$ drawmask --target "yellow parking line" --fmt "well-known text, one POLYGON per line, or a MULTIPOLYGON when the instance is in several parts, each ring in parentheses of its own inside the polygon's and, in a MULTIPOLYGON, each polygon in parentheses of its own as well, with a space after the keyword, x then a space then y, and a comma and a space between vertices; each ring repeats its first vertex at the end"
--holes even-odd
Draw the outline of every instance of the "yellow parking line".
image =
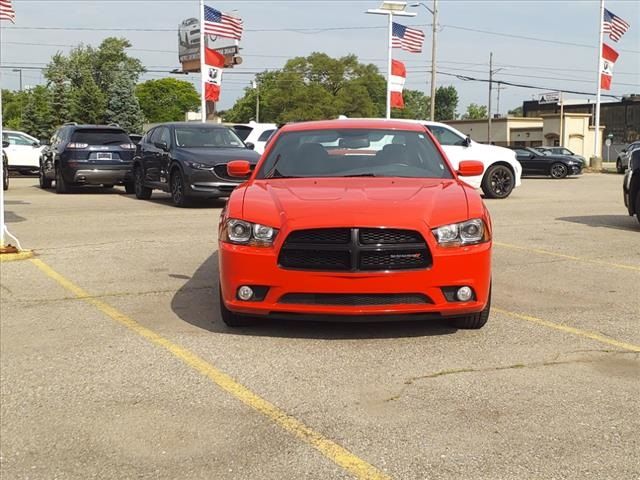
POLYGON ((517 318, 523 320, 550 328, 587 338, 606 344, 634 352, 640 352, 640 346, 616 340, 601 334, 594 332, 564 325, 535 317, 521 314, 495 307, 491 307, 493 311, 517 318))
POLYGON ((202 374, 228 393, 271 420, 289 433, 312 446, 332 461, 359 479, 386 480, 392 478, 335 442, 317 432, 268 401, 253 392, 194 353, 147 328, 104 302, 96 298, 55 271, 39 258, 29 260, 43 272, 77 297, 92 305, 107 316, 156 345, 164 348, 187 365, 202 374))
POLYGON ((29 250, 25 250, 17 253, 4 253, 0 254, 0 262, 10 262, 14 261, 25 260, 33 257, 34 255, 33 251, 29 250))
POLYGON ((566 259, 581 262, 588 263, 635 271, 640 271, 640 268, 632 265, 620 264, 599 260, 563 254, 535 248, 533 248, 494 241, 493 244, 497 246, 507 248, 524 251, 566 259))

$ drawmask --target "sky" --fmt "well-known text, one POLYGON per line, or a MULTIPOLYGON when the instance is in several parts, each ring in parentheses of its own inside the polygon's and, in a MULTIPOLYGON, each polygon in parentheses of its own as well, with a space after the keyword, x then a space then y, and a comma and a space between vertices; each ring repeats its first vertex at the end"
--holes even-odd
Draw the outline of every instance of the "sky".
MULTIPOLYGON (((455 85, 461 98, 457 113, 464 113, 469 102, 486 106, 488 99, 488 83, 461 80, 454 75, 488 79, 489 55, 493 51, 494 79, 539 87, 531 90, 506 85, 500 92, 499 111, 497 107, 497 90, 493 95, 493 112, 503 114, 546 91, 563 89, 595 93, 596 81, 599 10, 599 0, 439 0, 437 47, 437 85, 455 85)), ((23 66, 23 86, 34 85, 44 81, 39 70, 57 51, 66 52, 79 43, 97 45, 108 36, 125 36, 132 44, 129 54, 140 59, 149 70, 162 70, 148 73, 141 80, 170 76, 169 71, 179 67, 177 28, 182 19, 198 16, 198 0, 13 0, 17 16, 16 25, 2 21, 0 59, 2 88, 19 89, 19 74, 14 68, 23 66)), ((255 72, 282 67, 287 59, 317 51, 336 57, 354 53, 363 62, 375 64, 386 73, 386 16, 364 14, 366 10, 381 5, 379 0, 241 0, 231 1, 207 0, 206 4, 223 11, 233 11, 244 20, 245 31, 241 44, 242 65, 225 71, 219 109, 229 108, 250 83, 255 72)), ((631 28, 618 43, 604 39, 621 54, 614 68, 613 88, 609 93, 618 96, 640 92, 640 0, 606 0, 605 7, 630 23, 631 28)), ((394 58, 405 62, 408 70, 405 88, 429 91, 432 16, 424 7, 410 8, 419 15, 398 22, 426 31, 424 52, 417 54, 394 49, 394 58)), ((199 75, 175 77, 191 81, 199 88, 199 75)), ((567 94, 565 98, 581 99, 594 98, 580 94, 567 94)), ((425 0, 430 8, 434 0, 425 0)))

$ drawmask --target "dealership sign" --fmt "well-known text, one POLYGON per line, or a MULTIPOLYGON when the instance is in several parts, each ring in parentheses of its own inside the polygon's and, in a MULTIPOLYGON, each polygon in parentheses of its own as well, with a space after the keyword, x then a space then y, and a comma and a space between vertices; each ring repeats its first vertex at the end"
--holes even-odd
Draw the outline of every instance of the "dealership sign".
POLYGON ((550 92, 542 94, 541 93, 538 103, 541 104, 555 104, 559 103, 560 99, 560 92, 550 92))

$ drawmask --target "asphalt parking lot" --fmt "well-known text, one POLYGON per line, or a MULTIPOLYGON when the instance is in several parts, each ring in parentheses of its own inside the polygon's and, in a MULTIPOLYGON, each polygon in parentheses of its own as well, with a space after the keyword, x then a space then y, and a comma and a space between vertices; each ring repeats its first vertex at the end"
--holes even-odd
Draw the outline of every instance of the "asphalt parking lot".
POLYGON ((13 178, 6 197, 8 226, 36 255, 35 259, 1 264, 1 478, 323 479, 336 478, 453 479, 640 479, 640 359, 640 224, 624 212, 620 175, 587 174, 566 180, 528 179, 507 200, 487 201, 495 226, 493 309, 488 325, 480 331, 456 331, 443 323, 351 324, 303 324, 274 322, 232 331, 218 319, 216 235, 221 202, 184 210, 172 207, 167 195, 156 193, 151 201, 139 201, 118 188, 63 195, 38 189, 36 178, 13 178))

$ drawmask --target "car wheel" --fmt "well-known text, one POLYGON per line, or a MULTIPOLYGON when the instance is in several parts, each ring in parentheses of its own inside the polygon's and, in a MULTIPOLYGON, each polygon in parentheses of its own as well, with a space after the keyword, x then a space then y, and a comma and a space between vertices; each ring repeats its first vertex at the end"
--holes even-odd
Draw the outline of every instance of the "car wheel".
POLYGON ((177 168, 172 172, 170 180, 171 194, 172 201, 175 206, 181 207, 185 207, 189 205, 189 199, 186 194, 186 187, 183 175, 181 171, 177 168))
POLYGON ((483 178, 481 186, 482 190, 486 197, 491 198, 496 198, 500 199, 508 197, 514 188, 515 180, 513 172, 506 165, 493 165, 488 169, 483 178))
POLYGON ((560 179, 565 178, 568 174, 568 169, 566 165, 562 163, 555 163, 551 165, 550 170, 550 174, 552 178, 556 179, 560 179))
POLYGON ((135 186, 133 182, 128 182, 124 184, 126 194, 134 194, 135 192, 135 186))
POLYGON ((619 157, 616 162, 616 167, 617 173, 622 174, 626 171, 625 170, 622 165, 621 159, 619 157))
POLYGON ((227 309, 224 303, 221 290, 219 286, 219 299, 220 315, 223 321, 227 326, 232 327, 236 327, 249 326, 254 323, 251 318, 244 316, 236 314, 227 309))
POLYGON ((142 168, 136 167, 134 171, 134 188, 135 194, 137 199, 146 200, 150 199, 152 194, 152 189, 144 186, 144 181, 142 168))
POLYGON ((453 319, 452 322, 453 326, 459 329, 479 329, 483 327, 487 322, 489 317, 491 304, 491 288, 490 290, 488 300, 486 305, 484 309, 480 312, 470 315, 453 319))
POLYGON ((68 193, 69 189, 63 177, 62 172, 60 168, 56 167, 56 177, 55 184, 56 193, 59 194, 64 194, 68 193))
POLYGON ((8 168, 5 166, 3 170, 3 189, 4 191, 8 190, 9 186, 9 175, 8 168))
POLYGON ((39 170, 39 184, 40 188, 45 189, 50 189, 52 185, 52 180, 47 178, 45 175, 43 168, 41 167, 39 170))

